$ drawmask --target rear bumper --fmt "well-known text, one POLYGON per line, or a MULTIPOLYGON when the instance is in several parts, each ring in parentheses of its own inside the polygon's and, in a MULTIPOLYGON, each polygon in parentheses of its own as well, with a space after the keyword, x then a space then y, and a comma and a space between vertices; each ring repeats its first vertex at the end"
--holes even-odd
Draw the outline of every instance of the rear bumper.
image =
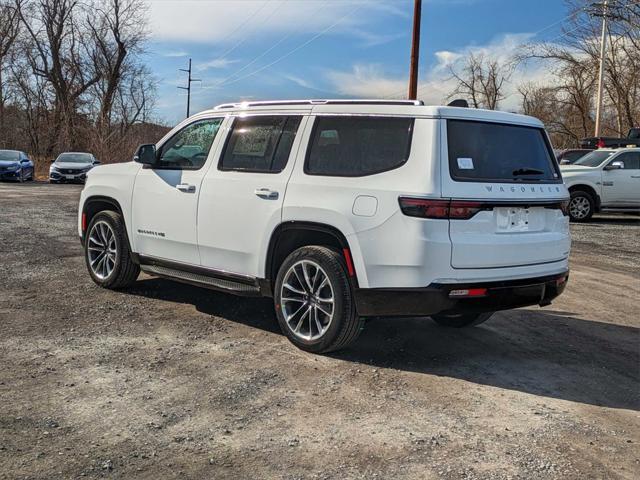
POLYGON ((564 291, 568 280, 569 272, 549 276, 505 281, 451 284, 432 284, 427 287, 399 289, 393 288, 369 289, 357 289, 355 294, 357 313, 362 316, 426 316, 441 313, 449 314, 498 311, 534 305, 546 306, 564 291), (486 289, 486 294, 478 297, 451 297, 451 291, 467 289, 486 289))

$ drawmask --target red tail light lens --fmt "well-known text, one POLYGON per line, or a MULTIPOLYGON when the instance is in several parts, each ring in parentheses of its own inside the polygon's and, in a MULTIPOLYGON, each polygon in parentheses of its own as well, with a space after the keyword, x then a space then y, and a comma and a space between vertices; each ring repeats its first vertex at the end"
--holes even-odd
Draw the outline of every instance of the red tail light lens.
POLYGON ((450 201, 446 200, 435 200, 401 197, 399 199, 400 206, 403 213, 408 216, 423 218, 440 219, 449 219, 449 207, 450 201))
POLYGON ((404 197, 400 197, 399 201, 402 212, 406 215, 419 218, 442 219, 470 219, 479 212, 491 208, 485 206, 480 202, 476 202, 449 200, 436 200, 404 197))
POLYGON ((605 148, 606 146, 606 145, 603 139, 599 139, 596 144, 596 148, 605 148))

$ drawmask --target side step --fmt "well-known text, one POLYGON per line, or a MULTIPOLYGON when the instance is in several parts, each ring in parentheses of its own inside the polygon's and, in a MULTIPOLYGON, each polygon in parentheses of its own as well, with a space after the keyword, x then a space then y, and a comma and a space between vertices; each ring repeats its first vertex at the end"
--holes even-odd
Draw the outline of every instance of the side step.
POLYGON ((249 296, 260 296, 261 292, 259 285, 251 285, 227 279, 190 272, 159 265, 146 265, 140 265, 141 270, 149 274, 199 286, 206 287, 238 295, 249 296))

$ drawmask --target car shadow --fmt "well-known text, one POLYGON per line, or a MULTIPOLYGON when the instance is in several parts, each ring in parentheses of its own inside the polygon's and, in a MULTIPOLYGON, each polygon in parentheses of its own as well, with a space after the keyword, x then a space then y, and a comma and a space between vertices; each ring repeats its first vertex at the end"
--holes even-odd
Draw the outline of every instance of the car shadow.
MULTIPOLYGON (((466 329, 441 328, 427 318, 376 318, 369 321, 357 342, 349 348, 330 356, 346 361, 397 370, 452 378, 526 393, 605 407, 640 410, 640 352, 639 348, 640 329, 579 318, 573 313, 535 308, 500 312, 483 325, 466 329)), ((180 303, 193 304, 198 311, 274 333, 279 331, 271 300, 262 298, 243 298, 156 278, 139 281, 128 293, 180 303)))

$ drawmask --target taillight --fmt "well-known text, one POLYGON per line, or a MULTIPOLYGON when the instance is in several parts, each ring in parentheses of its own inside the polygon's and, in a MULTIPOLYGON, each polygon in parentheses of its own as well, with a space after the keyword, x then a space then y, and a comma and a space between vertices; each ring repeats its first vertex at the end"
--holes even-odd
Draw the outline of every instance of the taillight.
POLYGON ((560 203, 560 208, 564 216, 569 216, 569 205, 570 201, 569 200, 565 200, 560 203))
POLYGON ((403 213, 408 216, 423 218, 442 219, 449 219, 449 209, 450 201, 446 200, 435 200, 401 197, 399 199, 400 206, 403 213))
POLYGON ((414 217, 436 219, 469 219, 479 212, 490 208, 479 202, 448 200, 437 200, 403 197, 399 197, 399 203, 402 211, 405 215, 414 217))
POLYGON ((605 148, 606 146, 605 141, 602 139, 598 139, 597 143, 596 144, 596 148, 605 148))

